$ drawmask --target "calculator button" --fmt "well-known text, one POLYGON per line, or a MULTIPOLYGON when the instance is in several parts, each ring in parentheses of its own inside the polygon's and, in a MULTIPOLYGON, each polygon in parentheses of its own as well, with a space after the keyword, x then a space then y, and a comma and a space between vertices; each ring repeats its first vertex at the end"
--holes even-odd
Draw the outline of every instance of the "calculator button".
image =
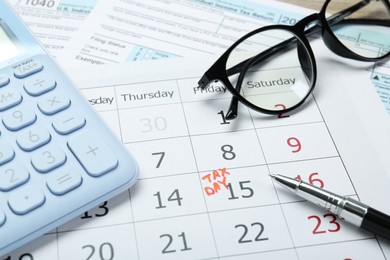
POLYGON ((43 192, 39 189, 31 187, 27 188, 26 188, 19 190, 11 195, 8 200, 8 203, 12 211, 16 214, 22 215, 27 213, 43 205, 45 201, 45 196, 43 192))
POLYGON ((0 226, 1 226, 5 223, 6 219, 6 216, 3 210, 1 208, 0 210, 0 226))
POLYGON ((10 82, 10 80, 7 76, 3 75, 0 75, 0 87, 2 87, 6 85, 10 82))
POLYGON ((38 103, 38 107, 42 113, 46 114, 47 115, 51 115, 63 110, 69 107, 70 105, 70 101, 68 97, 64 94, 61 92, 57 91, 55 92, 51 92, 39 98, 38 103))
POLYGON ((66 156, 64 152, 59 148, 53 145, 50 145, 50 144, 37 151, 32 155, 31 162, 33 166, 38 172, 45 173, 50 171, 60 166, 65 163, 66 159, 66 156))
POLYGON ((117 167, 118 161, 115 155, 99 136, 95 134, 87 132, 73 136, 69 138, 68 143, 69 148, 82 165, 89 175, 96 177, 104 174, 117 167))
POLYGON ((27 93, 33 96, 37 96, 47 92, 55 88, 56 87, 56 83, 54 79, 52 77, 45 73, 40 73, 33 77, 31 77, 25 81, 24 85, 24 89, 25 89, 27 93))
POLYGON ((18 78, 24 78, 40 71, 43 69, 43 65, 39 62, 35 61, 28 63, 20 66, 14 70, 14 76, 18 78))
POLYGON ((22 97, 20 93, 16 89, 9 87, 5 87, 1 89, 0 90, 0 111, 2 111, 17 105, 22 102, 22 97))
POLYGON ((14 158, 15 154, 14 150, 13 149, 9 144, 4 142, 0 142, 0 165, 4 164, 10 161, 14 158))
POLYGON ((0 191, 8 191, 13 189, 27 182, 28 181, 30 176, 27 170, 27 169, 22 166, 15 163, 11 164, 13 165, 5 165, 0 168, 0 191))
POLYGON ((25 151, 31 151, 40 147, 45 144, 46 144, 50 141, 51 137, 50 133, 44 128, 39 126, 36 126, 29 129, 27 129, 23 132, 18 135, 16 141, 20 148, 25 151))
POLYGON ((82 112, 75 111, 71 111, 62 114, 57 117, 56 118, 53 122, 52 124, 57 133, 65 135, 73 132, 79 129, 85 125, 86 121, 84 117, 81 113, 82 112))
POLYGON ((47 180, 47 185, 49 189, 53 194, 58 195, 62 195, 80 186, 82 182, 82 178, 80 174, 74 169, 68 168, 64 168, 66 169, 60 169, 58 172, 50 174, 50 175, 47 180))
POLYGON ((37 117, 33 110, 29 108, 25 107, 23 107, 7 112, 3 117, 3 123, 7 129, 11 130, 12 131, 16 131, 21 129, 35 122, 37 117))

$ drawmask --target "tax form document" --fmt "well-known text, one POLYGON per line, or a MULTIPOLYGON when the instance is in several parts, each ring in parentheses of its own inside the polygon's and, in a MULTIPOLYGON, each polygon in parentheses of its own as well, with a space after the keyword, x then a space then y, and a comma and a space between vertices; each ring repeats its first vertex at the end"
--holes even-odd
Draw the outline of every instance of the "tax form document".
POLYGON ((81 1, 75 0, 8 0, 18 13, 29 28, 41 42, 50 54, 54 57, 59 55, 66 44, 73 36, 89 14, 98 2, 98 0, 85 0, 81 1))
POLYGON ((390 62, 388 58, 386 61, 376 63, 370 70, 371 72, 371 78, 374 85, 388 113, 390 113, 390 62))
MULTIPOLYGON (((112 0, 110 1, 100 1, 86 21, 82 24, 76 37, 69 41, 60 58, 62 64, 83 64, 88 65, 117 63, 177 57, 183 57, 220 54, 239 38, 253 29, 272 24, 280 24, 293 25, 300 19, 319 10, 313 10, 305 9, 275 1, 254 1, 210 0, 206 1, 194 0, 173 0, 167 1, 151 0, 147 1, 135 0, 130 1, 120 0, 112 0)), ((386 109, 390 114, 390 67, 388 63, 378 62, 373 68, 369 68, 372 81, 386 109)), ((363 47, 369 41, 358 42, 363 47)))
POLYGON ((294 24, 308 10, 299 7, 286 5, 277 1, 254 1, 210 0, 205 1, 193 0, 171 0, 167 1, 153 0, 146 1, 138 0, 112 0, 99 2, 92 13, 81 27, 78 34, 68 45, 61 59, 75 63, 95 64, 118 63, 143 60, 151 60, 165 58, 220 54, 239 38, 248 32, 256 28, 274 23, 285 24, 294 24))
POLYGON ((329 53, 320 50, 324 57, 317 59, 320 73, 315 92, 302 109, 296 112, 270 117, 251 111, 240 104, 238 119, 226 122, 221 116, 228 106, 231 96, 222 85, 215 84, 202 91, 197 88, 197 81, 213 60, 189 61, 182 59, 103 66, 86 71, 77 70, 70 74, 79 85, 92 106, 97 110, 136 157, 140 168, 139 181, 132 189, 100 205, 30 244, 0 259, 18 259, 22 256, 42 260, 95 259, 298 259, 390 259, 389 244, 290 194, 270 179, 268 173, 278 173, 298 178, 341 194, 353 196, 389 214, 390 180, 390 165, 386 157, 389 145, 389 120, 361 65, 352 66, 332 60, 329 53), (85 73, 90 73, 94 78, 85 78, 85 73), (371 118, 375 118, 375 127, 372 126, 371 118))

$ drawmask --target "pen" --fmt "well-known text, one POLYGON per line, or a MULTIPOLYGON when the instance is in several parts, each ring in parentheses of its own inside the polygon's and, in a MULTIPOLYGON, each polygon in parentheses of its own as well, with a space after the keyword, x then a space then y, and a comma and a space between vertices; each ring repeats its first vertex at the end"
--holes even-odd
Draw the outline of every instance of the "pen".
POLYGON ((345 196, 341 196, 317 187, 305 182, 284 176, 281 175, 269 174, 275 181, 291 192, 323 208, 350 223, 389 240, 390 240, 390 216, 387 215, 364 204, 359 201, 353 199, 345 196))

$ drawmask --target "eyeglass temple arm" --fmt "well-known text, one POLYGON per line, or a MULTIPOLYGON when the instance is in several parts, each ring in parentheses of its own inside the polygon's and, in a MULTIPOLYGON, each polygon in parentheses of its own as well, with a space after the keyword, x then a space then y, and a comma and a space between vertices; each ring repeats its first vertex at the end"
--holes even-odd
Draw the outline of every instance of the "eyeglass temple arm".
POLYGON ((345 18, 349 16, 355 12, 359 10, 368 4, 369 4, 370 0, 364 0, 344 10, 332 15, 331 16, 327 18, 327 22, 329 25, 333 25, 341 21, 345 18))
MULTIPOLYGON (((328 24, 331 25, 338 23, 348 16, 362 8, 370 2, 366 0, 363 0, 363 1, 356 4, 346 9, 331 16, 327 19, 328 24)), ((235 74, 240 72, 245 64, 247 62, 253 58, 249 58, 232 67, 227 70, 227 75, 228 77, 235 74)), ((295 39, 296 38, 290 38, 279 44, 277 45, 281 45, 280 48, 273 49, 273 48, 268 49, 268 51, 271 51, 273 55, 274 53, 275 52, 279 51, 284 48, 282 47, 287 47, 291 44, 292 44, 295 39)), ((310 36, 310 35, 320 31, 321 27, 317 24, 305 30, 304 32, 306 36, 310 36)), ((261 60, 258 61, 261 62, 261 60)), ((262 54, 257 54, 260 55, 262 54)))
MULTIPOLYGON (((237 92, 240 92, 243 81, 243 77, 250 66, 246 66, 247 63, 251 65, 263 61, 267 58, 282 50, 290 46, 296 42, 296 38, 291 38, 282 42, 277 45, 270 48, 251 58, 247 59, 232 67, 227 70, 226 73, 228 77, 238 73, 240 73, 236 84, 236 88, 237 92)), ((368 4, 369 0, 364 0, 346 9, 331 16, 327 20, 328 24, 331 25, 338 23, 348 16, 362 8, 368 4)), ((238 107, 238 98, 235 96, 233 96, 230 103, 229 108, 226 114, 226 119, 229 120, 235 119, 237 117, 238 107)), ((305 30, 304 32, 306 36, 308 36, 317 32, 322 28, 317 24, 312 27, 305 30)))
MULTIPOLYGON (((346 17, 362 8, 370 2, 370 0, 364 0, 340 12, 333 15, 327 19, 327 22, 331 25, 338 23, 346 17)), ((235 74, 239 73, 242 69, 242 68, 249 59, 247 59, 230 68, 226 71, 228 77, 235 74)), ((304 31, 306 36, 308 36, 316 32, 320 31, 321 27, 318 25, 314 25, 313 27, 309 28, 304 31)), ((200 83, 198 87, 202 88, 202 89, 206 87, 210 81, 209 77, 205 74, 200 81, 200 83)), ((287 46, 291 43, 290 41, 294 39, 294 37, 283 42, 283 46, 287 46)), ((260 59, 259 62, 261 61, 260 59)))

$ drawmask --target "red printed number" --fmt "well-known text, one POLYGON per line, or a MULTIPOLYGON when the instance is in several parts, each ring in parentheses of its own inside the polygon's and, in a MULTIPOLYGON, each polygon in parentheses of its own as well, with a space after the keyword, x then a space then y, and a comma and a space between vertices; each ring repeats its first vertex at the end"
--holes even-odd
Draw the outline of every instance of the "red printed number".
MULTIPOLYGON (((324 188, 324 182, 319 178, 318 177, 318 172, 315 172, 310 174, 308 179, 310 184, 314 185, 321 188, 324 188)), ((298 175, 294 178, 297 180, 302 180, 300 175, 298 175)))
POLYGON ((328 213, 328 214, 323 215, 323 218, 326 219, 330 219, 328 223, 332 224, 332 228, 326 229, 325 230, 322 226, 321 228, 322 222, 321 218, 315 215, 309 216, 308 219, 314 219, 316 222, 316 224, 312 232, 314 235, 327 233, 328 232, 337 232, 339 231, 341 227, 339 223, 337 221, 337 217, 333 214, 328 213))
MULTIPOLYGON (((277 104, 273 107, 277 108, 279 107, 282 109, 280 110, 285 110, 286 108, 287 107, 283 104, 277 104)), ((278 115, 278 118, 286 118, 290 116, 291 115, 282 114, 282 113, 278 115)))
POLYGON ((291 137, 287 139, 287 144, 292 148, 293 148, 292 152, 295 153, 297 153, 301 151, 302 145, 301 147, 301 142, 295 137, 291 137))

